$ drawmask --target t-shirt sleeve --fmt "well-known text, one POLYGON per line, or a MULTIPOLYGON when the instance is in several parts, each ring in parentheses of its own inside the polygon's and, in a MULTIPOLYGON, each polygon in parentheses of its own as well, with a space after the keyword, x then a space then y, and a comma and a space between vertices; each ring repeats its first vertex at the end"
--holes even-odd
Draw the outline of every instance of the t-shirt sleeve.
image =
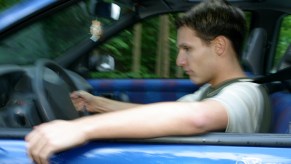
POLYGON ((246 82, 241 82, 239 83, 235 83, 223 89, 219 94, 214 97, 208 99, 216 100, 221 103, 225 108, 227 112, 228 116, 228 124, 225 132, 232 132, 249 133, 258 132, 259 130, 264 107, 263 96, 261 92, 258 84, 246 82))

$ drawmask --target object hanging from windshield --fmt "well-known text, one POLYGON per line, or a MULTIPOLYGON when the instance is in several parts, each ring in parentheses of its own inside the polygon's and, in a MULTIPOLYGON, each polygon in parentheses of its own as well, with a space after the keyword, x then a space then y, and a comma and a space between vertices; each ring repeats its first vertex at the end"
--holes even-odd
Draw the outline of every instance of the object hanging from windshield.
POLYGON ((100 21, 94 20, 93 19, 90 29, 91 36, 92 35, 90 39, 95 42, 99 39, 102 34, 102 26, 100 21))

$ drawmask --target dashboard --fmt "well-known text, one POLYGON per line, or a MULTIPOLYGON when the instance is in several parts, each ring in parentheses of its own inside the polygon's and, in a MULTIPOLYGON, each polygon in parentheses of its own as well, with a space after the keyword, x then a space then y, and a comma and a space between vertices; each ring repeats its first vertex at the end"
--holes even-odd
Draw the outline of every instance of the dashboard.
MULTIPOLYGON (((10 65, 8 66, 0 66, 0 128, 30 128, 43 122, 47 121, 42 116, 39 109, 41 106, 37 103, 39 98, 35 93, 35 91, 33 88, 35 71, 36 67, 33 66, 29 67, 22 67, 10 65)), ((60 100, 64 97, 64 93, 68 97, 69 91, 61 91, 68 86, 63 80, 55 73, 51 71, 45 71, 43 81, 45 85, 45 91, 44 93, 48 95, 47 97, 49 102, 55 106, 52 107, 58 111, 54 114, 59 115, 58 118, 62 118, 66 116, 68 111, 73 109, 66 109, 67 104, 60 100)), ((90 91, 90 86, 88 82, 80 76, 72 72, 66 70, 72 80, 76 85, 78 90, 79 89, 90 91)))
POLYGON ((16 85, 19 81, 25 74, 25 72, 21 69, 17 67, 10 66, 6 66, 1 68, 0 77, 0 109, 1 109, 6 106, 9 100, 15 90, 16 85))

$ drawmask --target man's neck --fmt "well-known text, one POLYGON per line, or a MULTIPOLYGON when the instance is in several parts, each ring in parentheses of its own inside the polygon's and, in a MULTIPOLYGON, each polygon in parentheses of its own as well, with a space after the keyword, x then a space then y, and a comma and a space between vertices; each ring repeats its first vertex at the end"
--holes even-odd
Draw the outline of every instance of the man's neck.
POLYGON ((221 73, 215 78, 211 81, 209 83, 214 87, 226 81, 239 78, 243 78, 247 77, 245 73, 241 70, 243 69, 237 69, 239 70, 234 70, 226 71, 221 73))

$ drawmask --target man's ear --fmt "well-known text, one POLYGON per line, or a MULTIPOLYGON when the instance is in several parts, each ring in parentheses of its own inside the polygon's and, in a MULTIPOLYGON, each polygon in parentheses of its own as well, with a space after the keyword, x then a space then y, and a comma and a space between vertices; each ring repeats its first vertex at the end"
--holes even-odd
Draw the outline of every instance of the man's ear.
POLYGON ((214 45, 214 49, 217 55, 218 54, 220 56, 224 54, 227 47, 227 41, 225 37, 223 36, 217 36, 213 41, 214 45))

